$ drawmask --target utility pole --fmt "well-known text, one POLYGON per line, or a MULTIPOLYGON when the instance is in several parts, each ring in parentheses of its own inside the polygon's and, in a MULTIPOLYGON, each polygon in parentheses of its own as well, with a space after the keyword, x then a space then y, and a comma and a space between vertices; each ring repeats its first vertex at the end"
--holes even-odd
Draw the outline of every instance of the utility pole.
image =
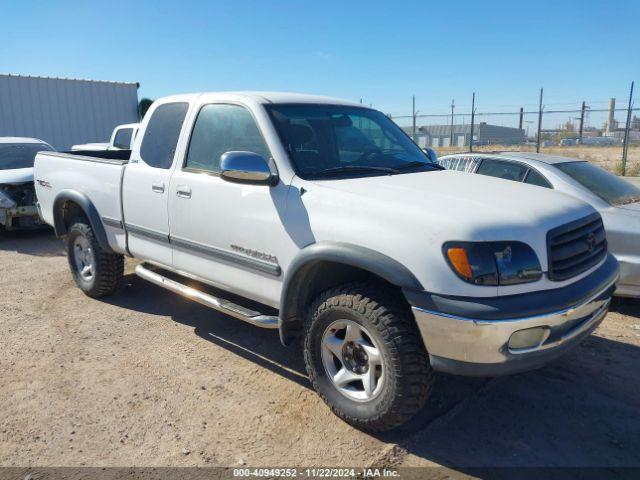
POLYGON ((625 129, 624 139, 623 143, 623 147, 622 164, 623 162, 622 175, 625 176, 626 174, 626 168, 627 158, 629 139, 629 134, 631 121, 632 107, 632 101, 633 95, 634 83, 632 80, 630 91, 625 129))
POLYGON ((519 127, 518 127, 521 131, 523 128, 524 109, 525 108, 521 107, 520 107, 519 120, 519 127))
POLYGON ((453 145, 453 139, 454 135, 453 135, 454 115, 454 110, 455 106, 454 99, 452 99, 451 106, 451 119, 450 138, 450 147, 454 146, 453 145))
POLYGON ((475 92, 473 92, 472 98, 471 119, 470 135, 469 152, 473 152, 474 131, 475 109, 475 92))
POLYGON ((580 120, 579 131, 579 138, 582 142, 584 125, 585 116, 586 104, 584 100, 582 103, 580 120))
POLYGON ((412 127, 412 138, 415 143, 416 141, 416 117, 415 100, 415 96, 416 95, 412 96, 412 120, 413 118, 412 127))
POLYGON ((540 151, 541 132, 542 116, 542 110, 543 92, 543 88, 541 88, 540 91, 539 107, 538 118, 538 127, 537 131, 536 148, 536 152, 539 153, 540 151))

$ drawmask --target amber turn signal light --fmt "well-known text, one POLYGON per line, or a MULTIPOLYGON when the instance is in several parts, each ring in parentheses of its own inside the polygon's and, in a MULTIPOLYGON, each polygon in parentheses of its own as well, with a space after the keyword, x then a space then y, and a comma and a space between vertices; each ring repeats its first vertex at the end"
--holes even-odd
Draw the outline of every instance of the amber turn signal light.
POLYGON ((467 279, 473 279, 473 274, 472 269, 470 264, 467 252, 464 248, 456 247, 447 249, 447 254, 452 265, 454 267, 458 274, 467 279))

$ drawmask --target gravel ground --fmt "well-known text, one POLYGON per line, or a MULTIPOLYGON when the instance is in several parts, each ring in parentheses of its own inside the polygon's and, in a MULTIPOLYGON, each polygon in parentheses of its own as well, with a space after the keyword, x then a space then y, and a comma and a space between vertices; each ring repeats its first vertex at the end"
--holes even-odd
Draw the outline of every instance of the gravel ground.
POLYGON ((619 302, 596 333, 569 355, 538 371, 497 379, 468 379, 442 375, 437 377, 435 393, 418 417, 401 431, 373 436, 354 429, 334 417, 314 393, 306 379, 299 349, 281 347, 276 332, 259 329, 216 313, 145 282, 131 274, 133 263, 128 261, 125 285, 117 295, 98 302, 83 295, 72 283, 61 243, 48 232, 0 233, 0 321, 3 325, 0 355, 0 466, 371 466, 447 466, 449 472, 462 474, 470 467, 538 465, 571 466, 640 466, 640 302, 619 302))

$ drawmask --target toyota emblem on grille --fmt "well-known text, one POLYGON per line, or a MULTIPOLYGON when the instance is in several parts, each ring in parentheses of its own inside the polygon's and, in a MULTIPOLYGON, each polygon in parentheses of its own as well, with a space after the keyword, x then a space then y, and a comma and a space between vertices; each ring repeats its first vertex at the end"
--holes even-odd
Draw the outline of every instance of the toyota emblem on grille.
POLYGON ((588 250, 590 253, 594 250, 596 242, 596 239, 594 233, 589 233, 589 234, 586 238, 587 246, 588 250))

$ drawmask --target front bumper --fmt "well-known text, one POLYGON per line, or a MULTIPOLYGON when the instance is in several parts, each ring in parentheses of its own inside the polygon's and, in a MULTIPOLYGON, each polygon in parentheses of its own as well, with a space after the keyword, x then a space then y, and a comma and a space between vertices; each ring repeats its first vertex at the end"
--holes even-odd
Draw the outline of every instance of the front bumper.
POLYGON ((8 209, 0 209, 0 226, 7 230, 11 230, 25 228, 38 228, 45 225, 40 216, 36 205, 30 205, 26 206, 19 206, 8 209))
MULTIPOLYGON (((436 370, 454 374, 474 376, 494 376, 515 373, 539 367, 561 355, 584 339, 597 327, 606 315, 618 276, 617 263, 610 255, 606 262, 588 277, 594 277, 583 283, 595 287, 583 291, 583 297, 578 301, 565 304, 564 308, 548 311, 540 310, 543 306, 532 305, 532 300, 543 301, 537 293, 518 295, 517 303, 521 303, 521 310, 530 312, 519 316, 517 309, 506 313, 497 311, 492 319, 483 311, 480 319, 433 310, 413 304, 412 310, 429 354, 432 367, 436 370), (545 334, 538 344, 524 348, 509 348, 510 337, 516 332, 534 327, 544 327, 545 334)), ((551 297, 568 294, 559 290, 546 292, 547 305, 555 303, 551 297)), ((456 307, 463 310, 458 299, 456 307)), ((513 307, 514 302, 502 304, 513 307)))

